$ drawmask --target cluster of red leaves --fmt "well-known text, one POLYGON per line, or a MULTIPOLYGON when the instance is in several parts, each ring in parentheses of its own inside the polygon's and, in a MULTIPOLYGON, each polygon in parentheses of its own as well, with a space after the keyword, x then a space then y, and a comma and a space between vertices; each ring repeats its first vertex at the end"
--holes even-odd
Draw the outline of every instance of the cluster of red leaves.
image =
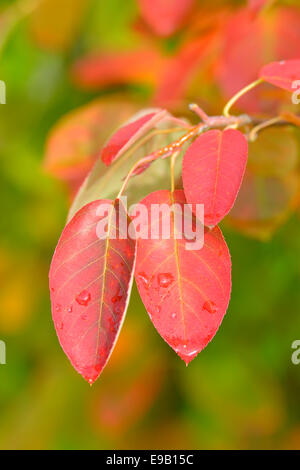
MULTIPOLYGON (((109 85, 145 83, 153 85, 154 92, 151 101, 156 105, 176 109, 188 95, 193 94, 193 100, 197 98, 191 89, 193 83, 201 76, 204 81, 217 83, 222 95, 227 99, 250 82, 254 80, 264 63, 299 57, 300 51, 300 16, 299 9, 291 7, 266 8, 272 1, 255 0, 249 1, 247 5, 234 11, 227 6, 211 8, 207 5, 202 6, 191 0, 162 1, 138 0, 141 18, 133 27, 139 36, 139 48, 121 52, 101 53, 84 56, 75 62, 72 68, 72 76, 77 85, 86 89, 100 89, 109 85), (161 48, 156 36, 164 37, 173 35, 180 30, 181 34, 178 44, 173 53, 166 54, 161 48)), ((272 91, 266 86, 245 96, 239 103, 241 108, 248 112, 259 111, 268 111, 276 105, 276 98, 280 97, 280 93, 272 91)))
MULTIPOLYGON (((134 275, 141 298, 154 325, 162 337, 187 364, 209 343, 217 331, 227 310, 231 289, 231 264, 230 255, 218 224, 230 212, 239 191, 247 163, 248 145, 245 135, 237 129, 230 128, 223 130, 211 129, 197 136, 184 154, 182 168, 182 178, 184 190, 158 190, 148 195, 140 201, 149 211, 153 204, 182 207, 188 203, 194 212, 195 204, 204 204, 204 243, 201 249, 187 250, 184 232, 181 237, 176 236, 184 224, 177 224, 175 213, 169 212, 168 217, 171 233, 168 239, 139 238, 135 241, 128 232, 124 233, 119 221, 129 218, 119 198, 94 200, 80 209, 65 227, 57 246, 50 269, 50 285, 53 319, 61 345, 75 368, 91 385, 96 380, 108 361, 121 329, 128 304, 134 275), (104 204, 109 206, 107 237, 103 239, 98 237, 96 227, 103 217, 101 210, 104 204)), ((107 142, 100 154, 103 163, 108 166, 117 165, 139 141, 159 125, 174 121, 184 129, 187 125, 164 110, 153 110, 137 117, 119 129, 107 142)), ((293 91, 292 83, 300 74, 300 59, 272 63, 262 68, 257 78, 281 88, 293 91)), ((182 149, 178 143, 186 142, 186 137, 139 160, 134 167, 140 162, 144 171, 147 167, 146 162, 176 154, 182 149)), ((194 128, 188 128, 186 136, 195 137, 194 128)), ((148 225, 149 232, 155 221, 150 218, 148 225)), ((159 213, 161 225, 166 214, 159 213)))

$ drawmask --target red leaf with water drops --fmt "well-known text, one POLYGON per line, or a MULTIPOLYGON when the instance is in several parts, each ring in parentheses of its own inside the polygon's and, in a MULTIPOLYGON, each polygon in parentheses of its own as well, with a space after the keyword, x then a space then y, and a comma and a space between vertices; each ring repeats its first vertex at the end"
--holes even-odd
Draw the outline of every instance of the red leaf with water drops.
POLYGON ((154 204, 164 204, 170 207, 176 203, 177 216, 171 215, 167 212, 151 216, 148 228, 149 234, 159 219, 161 230, 157 238, 137 238, 137 254, 135 276, 139 292, 150 317, 156 329, 163 338, 187 364, 205 347, 215 334, 221 323, 229 302, 231 287, 231 264, 230 255, 220 230, 217 226, 212 230, 204 229, 203 248, 187 249, 187 239, 179 239, 181 215, 177 211, 183 211, 186 201, 183 190, 178 190, 173 193, 163 190, 152 193, 140 202, 148 209, 148 215, 154 204), (170 223, 170 238, 165 238, 163 230, 170 223))
POLYGON ((278 87, 292 92, 299 87, 294 85, 294 81, 300 80, 300 58, 295 60, 284 60, 277 62, 273 62, 263 67, 260 71, 259 76, 265 81, 278 87))
POLYGON ((103 148, 101 152, 101 160, 108 166, 115 160, 120 157, 123 153, 141 137, 144 135, 158 123, 167 118, 168 114, 166 110, 156 109, 154 111, 148 112, 142 116, 135 119, 120 128, 109 140, 103 148))
POLYGON ((242 180, 247 162, 248 146, 246 138, 239 130, 229 129, 224 131, 216 130, 211 130, 199 136, 188 149, 184 156, 182 176, 185 194, 188 202, 192 204, 204 204, 204 217, 205 225, 214 226, 229 212, 233 205, 239 190, 242 180))
POLYGON ((142 16, 155 33, 161 36, 169 36, 178 30, 193 7, 194 0, 139 0, 139 3, 142 16))
POLYGON ((118 201, 104 200, 98 200, 84 206, 73 218, 65 228, 58 243, 53 257, 49 276, 53 319, 58 337, 62 347, 75 369, 91 384, 96 380, 105 366, 111 354, 120 331, 126 311, 132 284, 136 242, 127 236, 127 228, 122 226, 121 222, 126 219, 127 215, 122 204, 118 201), (106 230, 109 236, 100 238, 106 230))

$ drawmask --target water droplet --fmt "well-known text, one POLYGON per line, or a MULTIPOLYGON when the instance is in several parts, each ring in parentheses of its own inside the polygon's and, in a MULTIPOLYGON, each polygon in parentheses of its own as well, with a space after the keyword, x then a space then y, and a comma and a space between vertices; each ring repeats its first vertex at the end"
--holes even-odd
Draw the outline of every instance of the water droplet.
POLYGON ((67 310, 68 313, 72 313, 73 309, 73 308, 71 305, 67 310))
POLYGON ((174 279, 173 275, 170 273, 160 273, 158 276, 158 284, 162 287, 166 288, 170 286, 173 283, 174 279))
POLYGON ((76 297, 76 299, 77 303, 83 306, 87 306, 91 299, 91 295, 88 291, 84 290, 76 297))
POLYGON ((176 313, 172 313, 171 317, 174 319, 176 318, 176 313))
POLYGON ((60 312, 61 310, 61 305, 57 304, 55 308, 56 313, 57 312, 60 312))
POLYGON ((122 301, 122 297, 124 296, 120 295, 120 289, 118 289, 118 290, 114 297, 111 298, 111 301, 114 303, 116 303, 120 301, 121 299, 122 301))
POLYGON ((217 312, 217 309, 215 303, 211 301, 206 301, 203 305, 202 309, 207 311, 211 314, 213 314, 217 312))
POLYGON ((186 343, 185 345, 184 343, 183 348, 186 349, 187 347, 186 343))
POLYGON ((160 313, 161 309, 161 307, 160 306, 156 306, 155 309, 156 313, 160 313))
POLYGON ((283 61, 282 59, 279 63, 280 65, 284 65, 285 63, 284 59, 283 61))
POLYGON ((143 284, 145 288, 148 288, 149 286, 149 279, 145 273, 143 272, 138 274, 138 278, 143 284))

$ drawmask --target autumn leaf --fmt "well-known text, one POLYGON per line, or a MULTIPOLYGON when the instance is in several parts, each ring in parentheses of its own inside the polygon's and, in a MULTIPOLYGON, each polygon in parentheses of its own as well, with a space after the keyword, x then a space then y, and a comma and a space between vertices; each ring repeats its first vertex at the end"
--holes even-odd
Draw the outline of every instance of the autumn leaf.
MULTIPOLYGON (((91 420, 95 429, 102 433, 105 429, 105 432, 112 436, 124 434, 145 417, 157 399, 161 391, 166 375, 165 367, 162 359, 157 352, 152 351, 150 356, 143 350, 143 355, 139 357, 139 362, 126 369, 115 371, 110 375, 98 390, 95 390, 95 397, 91 404, 91 420)), ((136 338, 133 339, 134 343, 137 343, 136 338)))
POLYGON ((255 14, 259 13, 264 7, 269 6, 270 6, 273 1, 274 0, 248 0, 248 8, 251 9, 249 10, 255 14))
POLYGON ((137 105, 121 97, 118 99, 99 99, 65 115, 58 122, 52 129, 47 139, 43 165, 47 172, 68 184, 73 193, 77 189, 92 167, 96 159, 99 155, 102 147, 112 131, 137 110, 137 105))
POLYGON ((299 198, 299 181, 298 160, 299 147, 294 134, 291 129, 268 128, 262 131, 254 142, 249 142, 249 153, 247 169, 236 201, 231 211, 226 219, 226 223, 240 232, 248 236, 263 240, 268 240, 279 226, 283 224, 292 211, 296 208, 299 198))
MULTIPOLYGON (((163 121, 157 124, 155 128, 155 135, 148 139, 138 139, 134 145, 119 155, 117 160, 113 161, 110 166, 106 166, 99 157, 77 193, 71 206, 68 217, 69 221, 75 214, 75 213, 85 205, 97 199, 106 198, 114 199, 117 195, 123 180, 136 162, 145 156, 173 142, 184 133, 184 128, 180 129, 177 125, 167 118, 165 122, 163 121)), ((131 178, 127 186, 126 193, 129 205, 137 202, 151 192, 157 189, 165 189, 169 187, 169 182, 166 178, 166 173, 169 169, 169 162, 166 160, 158 160, 151 165, 143 175, 142 183, 139 175, 131 178)), ((178 165, 176 171, 176 177, 180 176, 180 166, 178 165)))
POLYGON ((146 23, 150 26, 154 33, 160 36, 170 36, 179 29, 194 5, 194 0, 138 0, 141 14, 146 23))
MULTIPOLYGON (((267 63, 276 60, 299 58, 300 26, 300 18, 299 9, 290 7, 281 7, 267 10, 267 14, 255 15, 247 8, 242 8, 233 13, 225 23, 221 32, 221 51, 215 65, 215 78, 225 98, 228 99, 237 92, 256 79, 262 67, 267 63)), ((282 97, 280 90, 272 89, 266 85, 262 84, 239 99, 238 104, 239 108, 249 112, 274 112, 282 97)))
MULTIPOLYGON (((175 234, 179 231, 175 214, 166 216, 160 213, 159 220, 160 224, 170 221, 171 231, 170 238, 166 239, 161 236, 156 239, 137 238, 137 255, 135 276, 139 292, 148 313, 156 329, 163 338, 187 364, 205 347, 215 334, 221 323, 229 302, 231 287, 231 264, 230 255, 220 230, 217 226, 212 230, 205 229, 203 249, 186 250, 186 240, 177 238, 175 234)), ((175 203, 183 210, 186 200, 182 190, 177 190, 173 193, 166 191, 157 191, 147 196, 140 202, 147 208, 149 214, 152 204, 164 204, 170 207, 175 203)), ((154 216, 150 221, 150 231, 156 221, 154 216)))
POLYGON ((204 66, 205 60, 209 57, 217 43, 217 35, 215 31, 210 31, 204 35, 189 41, 183 45, 176 55, 168 60, 162 69, 155 94, 153 100, 156 105, 171 107, 178 105, 184 97, 191 82, 195 77, 200 68, 204 66))
POLYGON ((97 89, 112 85, 129 84, 148 83, 152 84, 156 82, 158 76, 162 65, 162 56, 154 49, 149 48, 145 49, 140 49, 122 52, 115 52, 95 53, 79 59, 74 63, 71 70, 71 74, 75 83, 79 86, 85 89, 97 89))
POLYGON ((135 241, 128 237, 121 226, 119 221, 126 215, 123 206, 119 201, 103 200, 97 200, 83 207, 68 224, 61 235, 52 260, 49 277, 53 320, 59 340, 64 351, 70 360, 74 368, 91 384, 96 380, 105 366, 111 354, 119 334, 125 316, 131 289, 135 256, 135 241), (104 221, 107 225, 107 237, 99 238, 102 233, 98 234, 99 224, 104 221))
POLYGON ((123 126, 116 132, 113 135, 105 145, 101 151, 101 160, 108 166, 115 160, 118 158, 141 137, 157 124, 166 118, 168 115, 167 111, 159 109, 155 109, 150 112, 142 113, 144 114, 130 120, 130 122, 123 126))
POLYGON ((182 176, 185 194, 188 202, 192 204, 204 204, 204 216, 205 224, 209 226, 215 226, 229 212, 233 205, 241 184, 247 161, 247 141, 243 134, 239 131, 233 129, 229 129, 224 131, 216 130, 211 130, 199 136, 195 141, 188 149, 184 156, 182 176))
POLYGON ((295 60, 284 60, 277 62, 273 62, 265 66, 260 70, 259 77, 263 79, 263 80, 280 88, 282 88, 291 92, 295 91, 294 81, 300 80, 300 59, 295 60))

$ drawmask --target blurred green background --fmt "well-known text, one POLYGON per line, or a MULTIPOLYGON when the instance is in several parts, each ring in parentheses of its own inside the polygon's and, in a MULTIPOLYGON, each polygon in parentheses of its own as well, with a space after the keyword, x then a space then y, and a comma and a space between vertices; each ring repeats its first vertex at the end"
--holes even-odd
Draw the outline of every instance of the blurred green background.
MULTIPOLYGON (((246 8, 246 1, 195 2, 182 22, 168 32, 155 28, 141 13, 137 0, 43 1, 1 0, 0 5, 0 79, 6 82, 8 102, 0 107, 0 197, 2 210, 0 240, 0 340, 6 341, 7 365, 0 365, 0 449, 209 449, 300 448, 300 367, 291 362, 292 342, 300 337, 300 230, 298 200, 299 137, 296 131, 278 131, 279 148, 268 150, 271 162, 257 163, 254 156, 248 165, 257 192, 246 192, 246 202, 258 212, 243 218, 237 208, 234 217, 224 223, 223 230, 232 255, 233 273, 233 290, 228 312, 215 338, 187 368, 156 332, 138 296, 135 288, 118 344, 107 367, 92 388, 74 371, 59 345, 51 318, 48 284, 48 270, 55 246, 64 224, 72 195, 83 175, 58 177, 60 173, 45 163, 48 136, 60 118, 96 99, 117 103, 117 107, 107 123, 105 115, 101 124, 104 134, 118 125, 125 105, 137 109, 167 101, 164 96, 156 97, 163 78, 177 69, 175 88, 190 73, 188 83, 175 99, 169 100, 168 107, 180 115, 192 99, 205 106, 208 112, 220 113, 227 97, 216 77, 219 64, 231 66, 231 52, 226 55, 223 25, 246 8), (131 73, 121 65, 109 65, 109 56, 139 49, 157 51, 159 67, 151 76, 141 70, 131 73), (98 61, 114 70, 91 85, 82 84, 74 74, 74 63, 91 52, 103 54, 98 61), (190 45, 208 34, 217 27, 217 47, 205 62, 206 71, 189 50, 190 45)), ((277 2, 251 21, 262 21, 273 44, 284 43, 291 56, 300 57, 300 44, 296 39, 300 10, 295 2, 277 2), (281 8, 291 8, 294 23, 286 31, 278 22, 281 8)), ((262 60, 279 59, 283 52, 275 45, 270 53, 270 42, 262 60)), ((269 92, 268 98, 279 101, 283 98, 269 92)), ((253 47, 253 63, 261 51, 253 47)), ((62 168, 72 168, 73 162, 66 161, 62 168)), ((233 69, 234 76, 242 76, 242 71, 233 69)), ((57 148, 57 161, 64 158, 57 148)))

